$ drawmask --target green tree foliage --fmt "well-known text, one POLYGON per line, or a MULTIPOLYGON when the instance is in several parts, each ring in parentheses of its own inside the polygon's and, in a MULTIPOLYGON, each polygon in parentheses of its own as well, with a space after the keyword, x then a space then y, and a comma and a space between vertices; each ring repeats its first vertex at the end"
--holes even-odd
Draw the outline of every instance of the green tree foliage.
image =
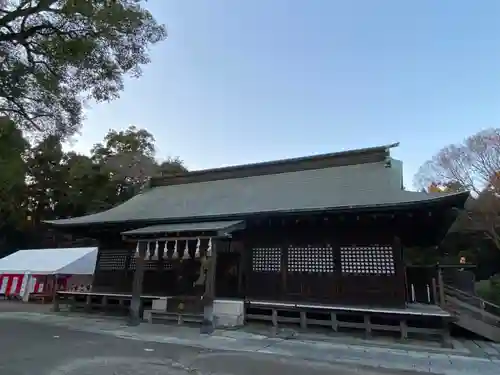
POLYGON ((66 183, 64 169, 62 163, 64 158, 64 154, 60 140, 57 136, 51 135, 32 148, 27 162, 28 204, 31 218, 37 223, 43 220, 47 217, 52 217, 59 212, 59 206, 64 196, 66 188, 66 183))
POLYGON ((476 283, 476 293, 482 298, 486 300, 495 304, 500 305, 500 273, 493 276, 487 280, 483 280, 476 283))
POLYGON ((0 6, 0 113, 13 119, 22 129, 43 134, 56 134, 64 137, 74 134, 80 127, 82 116, 82 105, 84 100, 107 101, 117 98, 123 87, 123 79, 125 75, 139 76, 143 65, 149 62, 148 47, 166 38, 166 31, 142 5, 146 1, 134 0, 2 0, 0 6))
POLYGON ((0 118, 0 172, 1 176, 0 181, 0 245, 4 240, 1 233, 6 234, 10 232, 13 228, 20 227, 24 222, 26 211, 26 189, 25 180, 26 170, 25 159, 29 146, 28 142, 23 137, 21 131, 16 127, 14 123, 6 118, 0 118))
POLYGON ((104 161, 108 158, 119 154, 138 153, 145 156, 153 158, 155 154, 155 139, 151 133, 143 129, 138 129, 134 126, 131 126, 123 131, 110 130, 105 137, 104 142, 95 145, 92 150, 92 154, 94 159, 99 162, 104 161))
POLYGON ((91 157, 93 161, 102 167, 104 172, 108 174, 110 180, 115 183, 116 195, 122 197, 130 197, 140 191, 148 181, 151 176, 162 175, 181 172, 186 170, 180 160, 174 158, 159 163, 155 158, 156 153, 154 136, 146 130, 132 126, 125 130, 117 132, 111 129, 104 139, 103 143, 96 144, 91 151, 91 157))
POLYGON ((23 138, 22 133, 12 121, 4 120, 0 129, 0 167, 3 177, 0 181, 0 252, 27 246, 57 246, 61 244, 61 239, 53 239, 56 234, 40 224, 45 220, 78 216, 103 211, 123 202, 138 193, 151 176, 183 172, 185 168, 179 159, 170 159, 166 161, 158 161, 155 157, 155 139, 148 131, 132 127, 120 132, 110 130, 101 143, 94 146, 89 156, 71 152, 64 152, 62 138, 56 135, 49 135, 32 146, 23 138), (20 236, 12 237, 16 232, 20 236))

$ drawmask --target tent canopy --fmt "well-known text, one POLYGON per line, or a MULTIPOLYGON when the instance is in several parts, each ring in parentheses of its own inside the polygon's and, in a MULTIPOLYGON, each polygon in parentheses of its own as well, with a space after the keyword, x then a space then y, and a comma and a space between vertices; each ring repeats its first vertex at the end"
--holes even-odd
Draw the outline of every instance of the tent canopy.
POLYGON ((0 273, 25 273, 53 275, 57 274, 80 275, 91 275, 94 273, 97 257, 98 247, 87 247, 83 248, 68 248, 46 249, 20 250, 0 260, 0 273))

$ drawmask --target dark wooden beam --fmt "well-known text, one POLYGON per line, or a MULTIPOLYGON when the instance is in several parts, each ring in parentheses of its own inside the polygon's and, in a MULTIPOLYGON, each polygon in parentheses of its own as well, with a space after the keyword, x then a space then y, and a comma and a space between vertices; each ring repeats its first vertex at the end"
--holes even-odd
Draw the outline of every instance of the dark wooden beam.
POLYGON ((442 269, 438 264, 437 271, 438 280, 437 281, 438 285, 439 301, 439 305, 444 309, 446 304, 445 297, 444 287, 444 283, 442 269))
POLYGON ((139 325, 142 319, 141 314, 141 296, 143 287, 144 271, 144 267, 146 250, 147 246, 140 246, 143 245, 139 242, 138 244, 139 248, 139 255, 136 259, 136 264, 133 281, 132 288, 132 294, 130 306, 129 317, 129 325, 134 326, 139 325))
POLYGON ((204 303, 204 313, 201 330, 201 333, 206 334, 210 334, 214 332, 215 326, 213 310, 215 295, 216 291, 215 290, 216 263, 217 255, 218 241, 212 241, 212 255, 211 255, 207 273, 204 296, 203 295, 204 303))
POLYGON ((180 241, 204 239, 230 238, 228 236, 206 235, 195 236, 195 235, 191 236, 175 237, 167 237, 163 236, 159 237, 154 237, 154 235, 150 237, 132 238, 134 237, 125 237, 122 239, 126 242, 135 242, 139 241, 143 242, 147 242, 166 241, 170 242, 175 241, 180 241))

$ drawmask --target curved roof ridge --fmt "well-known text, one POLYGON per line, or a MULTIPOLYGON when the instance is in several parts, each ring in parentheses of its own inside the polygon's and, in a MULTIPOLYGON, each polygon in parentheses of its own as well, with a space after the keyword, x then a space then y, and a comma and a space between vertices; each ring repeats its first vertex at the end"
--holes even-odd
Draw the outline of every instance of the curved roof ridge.
POLYGON ((238 165, 232 165, 192 171, 190 172, 180 172, 179 175, 188 174, 192 174, 202 172, 222 171, 223 170, 237 168, 245 168, 262 166, 273 165, 278 165, 284 163, 291 163, 312 160, 323 159, 335 157, 374 152, 387 150, 398 147, 401 143, 397 142, 391 144, 361 148, 320 154, 296 157, 286 158, 281 159, 258 162, 247 163, 238 165))
POLYGON ((376 160, 373 158, 363 158, 362 155, 379 155, 379 159, 383 159, 382 153, 386 153, 389 157, 389 150, 399 146, 399 142, 378 146, 340 151, 328 153, 266 161, 220 167, 176 173, 165 176, 152 177, 149 184, 150 187, 166 186, 170 184, 185 183, 187 180, 200 183, 202 179, 220 179, 235 178, 254 175, 273 174, 330 167, 337 161, 338 166, 368 163, 382 160, 376 160))

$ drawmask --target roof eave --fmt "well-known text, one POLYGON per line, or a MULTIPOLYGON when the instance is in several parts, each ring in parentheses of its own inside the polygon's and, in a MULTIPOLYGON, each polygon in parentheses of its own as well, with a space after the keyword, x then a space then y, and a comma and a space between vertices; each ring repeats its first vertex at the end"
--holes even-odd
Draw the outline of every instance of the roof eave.
POLYGON ((470 194, 469 192, 461 192, 437 196, 422 200, 403 202, 372 205, 364 205, 301 209, 294 209, 233 214, 225 215, 199 217, 179 218, 164 218, 120 220, 108 221, 76 222, 71 219, 65 219, 48 221, 44 221, 45 224, 52 225, 56 227, 75 228, 96 225, 110 225, 140 223, 146 225, 150 223, 160 222, 165 224, 174 223, 206 221, 231 220, 243 220, 251 216, 288 215, 314 213, 338 213, 352 211, 369 211, 386 210, 390 209, 395 210, 401 210, 423 205, 428 205, 456 201, 454 204, 462 209, 470 194))
POLYGON ((211 233, 216 236, 225 237, 232 232, 245 229, 246 225, 244 220, 235 220, 222 222, 218 221, 209 221, 205 220, 197 223, 177 224, 166 224, 147 226, 132 230, 125 231, 120 234, 123 236, 128 237, 157 234, 164 234, 166 235, 174 233, 191 232, 198 232, 211 233), (196 226, 200 224, 217 224, 213 226, 196 226))

